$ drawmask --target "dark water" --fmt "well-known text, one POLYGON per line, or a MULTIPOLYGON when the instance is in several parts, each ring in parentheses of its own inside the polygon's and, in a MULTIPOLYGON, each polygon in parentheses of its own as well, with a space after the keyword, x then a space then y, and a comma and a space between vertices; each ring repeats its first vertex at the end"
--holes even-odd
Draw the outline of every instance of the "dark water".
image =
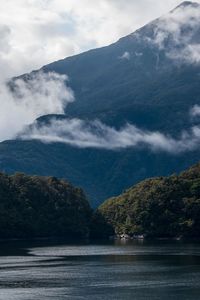
POLYGON ((32 243, 18 242, 0 243, 0 299, 4 300, 21 299, 29 300, 34 299, 78 299, 82 300, 89 299, 101 300, 134 299, 157 299, 196 300, 200 299, 200 244, 196 243, 166 242, 133 242, 121 243, 117 242, 97 244, 72 244, 40 241, 32 243))

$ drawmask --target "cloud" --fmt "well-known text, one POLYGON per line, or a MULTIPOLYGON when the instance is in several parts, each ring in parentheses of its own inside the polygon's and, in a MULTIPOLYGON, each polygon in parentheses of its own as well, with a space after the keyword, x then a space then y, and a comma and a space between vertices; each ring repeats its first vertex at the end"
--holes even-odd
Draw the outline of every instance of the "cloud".
POLYGON ((0 83, 0 90, 1 107, 0 114, 0 141, 16 138, 20 138, 26 140, 33 140, 35 139, 50 143, 59 142, 65 143, 76 147, 85 148, 94 148, 114 150, 143 145, 154 150, 162 150, 170 152, 178 151, 189 148, 186 137, 178 142, 158 132, 154 132, 144 131, 132 125, 128 124, 119 130, 106 125, 97 120, 88 122, 78 119, 69 119, 59 120, 55 118, 50 119, 46 124, 35 121, 38 117, 50 114, 63 114, 67 105, 75 100, 72 90, 66 84, 67 76, 54 73, 49 73, 38 72, 30 74, 28 79, 16 79, 11 86, 6 83, 0 83))
POLYGON ((195 64, 199 64, 200 62, 200 44, 194 44, 192 45, 188 44, 190 45, 184 45, 186 46, 182 49, 178 51, 179 50, 171 50, 168 54, 168 56, 172 59, 181 61, 191 64, 189 63, 195 64))
POLYGON ((200 106, 198 105, 194 105, 190 111, 190 115, 193 117, 197 117, 200 116, 200 106))
POLYGON ((1 25, 0 28, 0 55, 5 55, 10 49, 10 36, 11 32, 8 26, 4 25, 1 25))
POLYGON ((39 124, 37 122, 21 135, 21 139, 27 140, 34 139, 47 143, 54 143, 59 142, 81 148, 92 148, 112 150, 117 150, 133 147, 143 146, 149 148, 153 151, 162 151, 174 154, 178 154, 187 151, 192 151, 199 147, 200 143, 200 126, 193 127, 187 132, 182 133, 179 139, 175 139, 159 132, 153 132, 145 130, 142 130, 130 124, 127 125, 118 130, 113 127, 110 127, 97 120, 96 121, 88 122, 78 119, 67 119, 63 120, 53 119, 47 124, 39 124))
POLYGON ((1 101, 0 116, 0 141, 13 138, 27 125, 32 123, 37 118, 43 115, 50 114, 60 114, 64 112, 66 105, 74 100, 73 92, 66 86, 67 77, 63 75, 59 75, 55 73, 51 73, 45 74, 41 72, 40 73, 32 74, 28 81, 21 79, 16 80, 11 89, 6 82, 0 83, 0 97, 1 101))
POLYGON ((89 49, 106 45, 118 40, 122 36, 129 34, 153 19, 167 12, 179 3, 179 0, 170 0, 166 1, 154 0, 142 0, 138 1, 126 0, 67 0, 10 0, 0 0, 1 7, 0 14, 0 54, 1 76, 10 77, 18 75, 39 68, 45 64, 72 55, 82 52, 89 49))
POLYGON ((158 46, 159 49, 165 51, 167 56, 172 59, 178 61, 189 63, 196 64, 200 63, 200 52, 199 35, 200 29, 199 25, 200 13, 200 5, 192 4, 194 5, 187 6, 182 5, 157 21, 154 31, 153 39, 148 40, 158 46))
MULTIPOLYGON (((23 79, 17 79, 10 85, 5 83, 0 85, 0 97, 1 101, 0 120, 0 141, 16 138, 24 140, 39 140, 45 143, 54 143, 58 142, 81 148, 95 148, 100 149, 115 150, 138 147, 142 146, 150 149, 153 151, 162 151, 174 154, 194 150, 200 146, 200 126, 194 126, 186 132, 182 132, 177 140, 172 137, 158 132, 143 130, 131 124, 127 124, 123 127, 117 130, 116 128, 107 126, 98 120, 93 120, 87 121, 75 118, 73 119, 66 119, 66 115, 61 119, 49 117, 47 122, 35 120, 39 117, 50 114, 63 114, 67 105, 75 100, 72 90, 67 85, 67 76, 54 73, 50 73, 36 72, 23 79)), ((200 115, 200 107, 196 105, 189 111, 192 117, 200 115)))
POLYGON ((130 53, 126 51, 122 54, 123 55, 119 57, 120 59, 125 60, 130 60, 130 53))

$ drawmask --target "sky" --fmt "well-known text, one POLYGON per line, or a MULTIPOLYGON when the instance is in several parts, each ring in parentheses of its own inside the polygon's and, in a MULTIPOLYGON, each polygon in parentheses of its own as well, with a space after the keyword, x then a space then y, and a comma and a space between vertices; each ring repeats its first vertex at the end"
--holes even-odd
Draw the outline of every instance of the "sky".
POLYGON ((154 19, 166 13, 182 2, 179 0, 120 0, 5 0, 0 0, 0 65, 1 67, 0 80, 25 73, 38 68, 46 64, 84 51, 90 49, 107 45, 132 32, 154 19))

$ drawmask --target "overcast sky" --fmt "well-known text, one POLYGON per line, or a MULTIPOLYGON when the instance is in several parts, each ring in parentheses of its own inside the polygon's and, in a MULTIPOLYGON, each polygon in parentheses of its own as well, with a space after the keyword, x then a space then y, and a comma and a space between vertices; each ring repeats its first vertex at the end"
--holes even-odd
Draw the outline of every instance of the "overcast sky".
POLYGON ((122 36, 127 35, 151 20, 164 14, 179 4, 181 0, 79 0, 0 0, 0 60, 1 70, 0 79, 30 71, 50 62, 93 48, 109 44, 117 40, 122 36))

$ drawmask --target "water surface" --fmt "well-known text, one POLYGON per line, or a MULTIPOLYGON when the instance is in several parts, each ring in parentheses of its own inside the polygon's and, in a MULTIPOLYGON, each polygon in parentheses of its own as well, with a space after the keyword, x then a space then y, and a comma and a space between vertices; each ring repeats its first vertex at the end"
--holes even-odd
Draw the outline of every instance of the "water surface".
POLYGON ((200 299, 200 243, 167 242, 165 241, 140 242, 140 241, 96 243, 97 244, 57 242, 48 241, 38 241, 36 242, 0 242, 0 299, 5 300, 16 300, 49 299, 105 300, 129 299, 140 300, 153 299, 196 300, 200 299))

